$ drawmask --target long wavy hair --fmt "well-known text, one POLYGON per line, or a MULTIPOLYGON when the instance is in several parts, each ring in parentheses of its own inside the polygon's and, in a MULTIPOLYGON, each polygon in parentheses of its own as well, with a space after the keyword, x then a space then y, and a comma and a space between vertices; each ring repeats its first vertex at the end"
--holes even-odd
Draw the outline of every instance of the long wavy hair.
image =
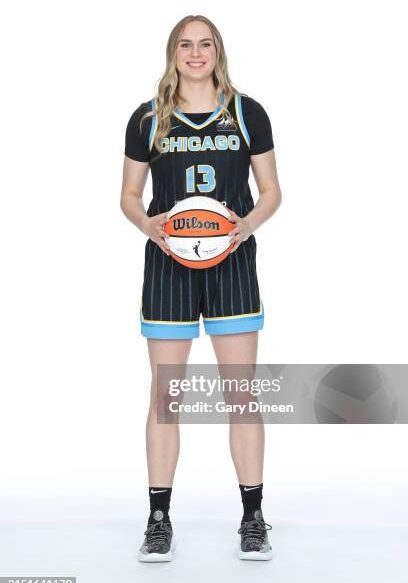
POLYGON ((157 151, 161 154, 161 140, 169 134, 171 126, 171 116, 174 110, 182 100, 179 90, 179 77, 176 65, 176 51, 178 39, 184 28, 189 22, 200 21, 208 25, 212 33, 216 50, 216 61, 213 73, 213 80, 219 105, 224 115, 232 122, 231 114, 227 108, 231 98, 239 91, 231 82, 228 70, 227 58, 221 34, 213 23, 207 18, 201 15, 188 15, 179 21, 172 30, 167 41, 166 54, 166 69, 159 81, 155 97, 156 107, 155 111, 149 111, 142 116, 140 123, 140 130, 144 120, 156 114, 156 131, 153 145, 155 146, 157 151), (220 101, 220 97, 223 92, 224 98, 223 104, 220 101))

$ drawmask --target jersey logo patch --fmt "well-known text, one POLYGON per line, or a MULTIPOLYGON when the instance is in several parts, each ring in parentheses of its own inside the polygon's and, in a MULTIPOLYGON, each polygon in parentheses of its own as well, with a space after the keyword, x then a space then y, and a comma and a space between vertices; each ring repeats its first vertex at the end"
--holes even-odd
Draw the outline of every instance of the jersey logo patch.
POLYGON ((216 125, 217 131, 237 131, 237 128, 235 120, 231 121, 227 118, 224 115, 216 125))

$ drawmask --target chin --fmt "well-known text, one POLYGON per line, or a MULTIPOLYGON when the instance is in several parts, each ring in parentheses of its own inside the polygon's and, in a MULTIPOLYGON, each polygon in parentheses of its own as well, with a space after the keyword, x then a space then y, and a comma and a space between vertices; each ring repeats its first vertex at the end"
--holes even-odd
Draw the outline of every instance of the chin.
POLYGON ((211 75, 212 75, 213 70, 209 70, 208 67, 206 67, 200 70, 194 70, 190 68, 187 68, 187 70, 184 70, 180 73, 187 78, 189 77, 197 79, 197 77, 200 77, 205 78, 211 75))

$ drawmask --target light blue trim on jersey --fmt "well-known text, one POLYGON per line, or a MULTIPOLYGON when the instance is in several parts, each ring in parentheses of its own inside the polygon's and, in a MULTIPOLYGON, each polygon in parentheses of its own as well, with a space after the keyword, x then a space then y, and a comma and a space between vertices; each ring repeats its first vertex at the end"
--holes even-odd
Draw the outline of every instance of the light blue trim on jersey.
POLYGON ((220 96, 220 100, 222 105, 217 106, 217 107, 205 121, 199 124, 195 123, 183 114, 179 108, 176 108, 173 113, 179 119, 183 121, 188 125, 196 129, 202 129, 208 125, 216 118, 217 118, 221 111, 222 107, 224 103, 224 93, 222 92, 220 96))
POLYGON ((205 333, 209 335, 215 335, 232 334, 257 331, 262 329, 264 324, 264 313, 263 304, 261 301, 261 312, 253 316, 249 316, 247 315, 243 316, 219 318, 211 318, 209 319, 203 318, 205 333))
MULTIPOLYGON (((153 113, 151 127, 149 137, 149 150, 151 151, 153 146, 153 142, 156 130, 157 124, 157 118, 156 113, 153 113)), ((151 103, 152 111, 155 112, 156 110, 155 98, 154 97, 151 101, 151 103)))
POLYGON ((176 324, 172 325, 171 323, 162 324, 158 323, 148 323, 141 320, 141 331, 142 335, 148 338, 159 339, 187 339, 199 337, 199 322, 191 324, 176 324))
POLYGON ((237 119, 238 123, 244 138, 248 146, 249 149, 250 147, 250 142, 251 142, 249 133, 246 126, 243 115, 242 108, 241 98, 241 94, 237 93, 235 95, 235 100, 237 119))

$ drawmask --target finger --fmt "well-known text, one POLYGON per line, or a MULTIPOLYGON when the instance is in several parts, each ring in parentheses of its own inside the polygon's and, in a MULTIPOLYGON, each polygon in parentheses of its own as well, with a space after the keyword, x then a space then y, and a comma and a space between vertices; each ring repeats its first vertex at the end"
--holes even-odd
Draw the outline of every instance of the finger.
POLYGON ((163 244, 166 248, 170 249, 170 247, 168 237, 167 235, 166 235, 162 237, 161 240, 163 244))
POLYGON ((234 230, 234 232, 230 232, 229 234, 230 240, 232 240, 238 237, 241 237, 242 234, 240 230, 234 230))
POLYGON ((163 247, 164 245, 164 240, 163 238, 159 236, 155 236, 153 239, 153 240, 158 246, 163 247))
POLYGON ((226 207, 225 207, 229 214, 229 215, 228 219, 232 222, 236 222, 236 220, 237 216, 235 212, 230 209, 226 207))
POLYGON ((165 254, 166 252, 166 255, 170 255, 170 253, 168 249, 162 244, 159 244, 160 247, 165 254))
POLYGON ((234 236, 240 233, 240 227, 238 226, 236 227, 229 232, 229 236, 234 236))
POLYGON ((235 220, 238 220, 240 217, 234 212, 236 211, 231 210, 229 211, 232 216, 235 220))
POLYGON ((165 246, 169 248, 169 246, 166 238, 164 234, 160 234, 162 235, 159 235, 157 239, 158 239, 158 244, 165 246))
POLYGON ((236 251, 240 244, 240 241, 239 241, 231 248, 230 253, 232 253, 236 251))
POLYGON ((238 233, 238 231, 242 231, 242 227, 241 222, 240 220, 236 221, 235 220, 234 226, 231 230, 230 233, 238 233))
POLYGON ((239 244, 239 239, 238 239, 235 237, 230 240, 230 245, 232 245, 231 249, 232 251, 238 242, 239 244))

